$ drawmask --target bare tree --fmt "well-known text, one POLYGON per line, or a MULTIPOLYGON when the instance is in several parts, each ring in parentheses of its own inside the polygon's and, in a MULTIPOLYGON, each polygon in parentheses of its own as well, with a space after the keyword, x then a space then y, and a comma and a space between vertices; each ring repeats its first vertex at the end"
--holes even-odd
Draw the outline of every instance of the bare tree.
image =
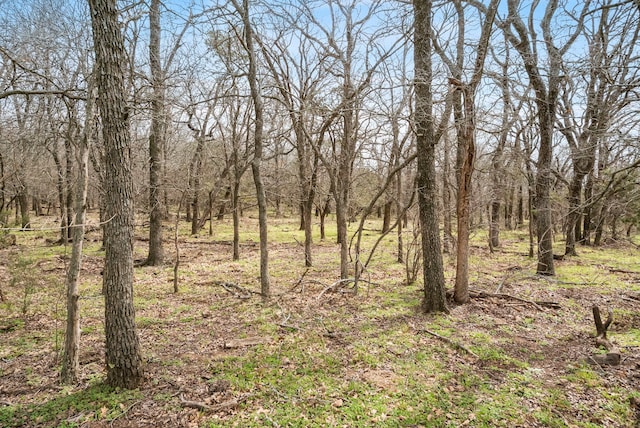
POLYGON ((268 250, 267 209, 265 192, 261 170, 263 154, 263 127, 264 129, 262 91, 258 74, 258 60, 256 50, 254 46, 254 32, 249 13, 249 5, 248 0, 243 0, 241 5, 237 0, 232 0, 233 5, 243 22, 244 46, 247 52, 249 61, 247 78, 249 82, 255 112, 254 133, 254 155, 251 165, 254 181, 258 206, 260 245, 260 271, 261 293, 264 300, 270 297, 270 282, 268 266, 269 259, 268 250))
POLYGON ((554 275, 551 200, 553 145, 553 135, 560 85, 565 76, 561 75, 563 58, 582 30, 582 23, 592 1, 588 0, 581 5, 582 10, 577 16, 577 23, 563 42, 563 47, 555 46, 553 20, 559 6, 558 0, 552 0, 548 2, 540 24, 549 68, 545 71, 538 52, 538 42, 533 20, 538 2, 533 2, 529 14, 529 22, 527 26, 520 15, 521 0, 508 0, 508 16, 502 27, 509 40, 521 57, 535 95, 540 141, 538 152, 535 197, 535 210, 538 245, 538 258, 537 273, 543 275, 554 275))
MULTIPOLYGON (((457 113, 458 153, 459 153, 458 190, 456 202, 457 226, 458 230, 456 252, 457 257, 454 299, 459 303, 469 302, 468 279, 469 237, 470 215, 471 182, 474 166, 476 149, 475 144, 476 121, 475 102, 475 94, 483 74, 484 64, 499 0, 491 0, 485 12, 485 18, 477 45, 477 54, 474 67, 469 82, 465 83, 455 78, 450 78, 450 82, 461 95, 463 108, 457 113)), ((464 21, 464 11, 460 1, 455 1, 456 7, 459 18, 459 22, 464 21)), ((459 58, 463 57, 464 53, 459 48, 458 53, 459 58)), ((464 35, 464 25, 458 28, 464 35)), ((458 59, 458 64, 463 60, 458 59)))
POLYGON ((86 205, 88 188, 89 168, 89 149, 95 127, 93 89, 94 76, 89 76, 89 82, 88 95, 85 110, 85 121, 81 140, 79 144, 78 164, 78 176, 76 193, 75 220, 71 227, 73 243, 72 250, 66 277, 67 293, 67 323, 65 337, 64 354, 61 373, 61 378, 64 383, 72 383, 77 380, 79 365, 79 348, 80 332, 78 280, 82 261, 82 256, 85 228, 86 213, 87 209, 86 205))
POLYGON ((600 6, 587 17, 593 24, 584 26, 584 34, 589 46, 588 57, 574 67, 568 65, 565 69, 570 78, 565 80, 561 93, 558 126, 569 146, 573 172, 569 183, 567 199, 569 204, 565 228, 565 255, 577 255, 576 242, 582 240, 581 225, 582 212, 592 201, 582 199, 583 182, 586 176, 593 172, 599 147, 632 102, 639 100, 633 90, 640 85, 640 79, 637 71, 632 71, 631 65, 637 52, 639 30, 637 25, 638 9, 631 4, 614 6, 611 1, 602 1, 600 6), (581 117, 576 117, 576 112, 583 110, 581 117))
POLYGON ((130 150, 129 119, 124 79, 125 53, 123 36, 117 18, 116 0, 89 0, 95 49, 98 99, 105 153, 104 177, 105 213, 107 220, 104 230, 105 263, 104 274, 107 384, 118 387, 135 388, 140 384, 143 374, 133 301, 133 234, 134 220, 130 150))
POLYGON ((418 170, 417 182, 418 188, 418 201, 420 212, 420 220, 422 239, 424 293, 423 308, 426 313, 447 311, 442 257, 440 245, 439 226, 437 206, 437 179, 435 165, 435 149, 437 142, 434 136, 433 104, 431 87, 432 79, 432 28, 431 24, 432 16, 432 4, 431 0, 414 1, 414 52, 415 94, 415 123, 417 148, 418 170))

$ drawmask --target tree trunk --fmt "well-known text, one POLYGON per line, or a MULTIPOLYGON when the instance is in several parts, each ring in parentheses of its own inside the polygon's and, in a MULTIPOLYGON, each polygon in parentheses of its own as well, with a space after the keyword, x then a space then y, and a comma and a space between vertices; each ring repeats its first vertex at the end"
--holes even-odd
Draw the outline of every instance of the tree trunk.
POLYGON ((49 151, 52 155, 56 169, 57 174, 56 181, 58 197, 58 202, 60 206, 60 243, 65 243, 67 238, 67 228, 68 228, 66 211, 67 207, 65 195, 65 187, 64 176, 61 162, 56 145, 49 151))
POLYGON ((93 94, 92 76, 89 83, 85 117, 84 135, 80 144, 79 157, 78 180, 76 192, 75 222, 71 228, 73 241, 70 261, 66 276, 67 294, 67 318, 63 359, 62 364, 61 377, 62 383, 71 384, 77 382, 79 366, 79 345, 80 335, 78 279, 81 267, 86 215, 87 206, 86 206, 88 187, 88 164, 90 137, 94 129, 93 94))
POLYGON ((392 201, 388 201, 384 204, 383 211, 383 223, 381 232, 384 233, 390 232, 389 231, 391 217, 391 213, 392 201))
POLYGON ((443 201, 443 252, 447 254, 451 252, 454 240, 452 230, 452 208, 451 203, 452 197, 452 193, 450 181, 451 169, 449 136, 446 132, 444 135, 444 140, 443 171, 443 183, 442 187, 443 201))
POLYGON ((160 40, 161 36, 160 15, 160 0, 151 0, 149 12, 150 29, 149 60, 151 75, 152 96, 151 107, 151 127, 149 137, 149 199, 150 219, 149 242, 148 254, 145 264, 152 266, 162 265, 164 258, 162 223, 164 213, 162 201, 162 151, 164 146, 165 128, 165 108, 164 81, 160 59, 160 40))
POLYGON ((65 222, 67 227, 64 230, 63 234, 65 238, 64 242, 66 242, 73 237, 72 236, 71 226, 73 222, 73 210, 74 212, 73 203, 73 166, 74 156, 72 143, 67 137, 64 142, 65 152, 65 178, 64 176, 65 184, 65 194, 66 198, 65 203, 66 220, 65 222))
POLYGON ((244 28, 245 46, 249 59, 249 68, 247 77, 249 81, 251 95, 254 105, 255 117, 254 140, 254 157, 251 164, 255 187, 258 207, 260 246, 260 277, 262 298, 267 300, 270 296, 270 281, 268 267, 269 258, 268 251, 267 208, 267 204, 264 186, 261 173, 261 167, 263 152, 263 142, 262 138, 264 125, 263 112, 263 105, 260 84, 257 74, 257 59, 254 47, 254 39, 253 28, 249 18, 249 0, 243 0, 242 7, 236 0, 232 0, 237 11, 241 14, 244 28))
POLYGON ((240 257, 240 250, 239 246, 240 238, 239 230, 240 218, 239 199, 240 180, 237 178, 235 179, 232 195, 232 208, 233 230, 233 249, 232 260, 237 261, 240 257))
POLYGON ((420 214, 421 240, 423 256, 423 276, 424 290, 423 309, 426 313, 447 311, 442 257, 440 243, 437 205, 435 157, 434 125, 433 120, 431 84, 432 80, 431 12, 432 4, 431 0, 414 2, 414 57, 415 79, 415 118, 418 170, 417 182, 418 188, 418 201, 420 214))
POLYGON ((19 207, 21 228, 24 230, 28 229, 32 226, 30 224, 29 205, 26 185, 20 184, 19 192, 16 198, 16 203, 19 207))
POLYGON ((98 94, 98 105, 102 121, 104 145, 104 170, 105 216, 107 220, 104 230, 105 264, 103 277, 105 296, 105 323, 107 383, 113 387, 136 388, 142 380, 143 372, 136 327, 133 300, 133 250, 134 226, 133 183, 131 169, 129 122, 124 77, 126 59, 124 40, 118 20, 116 0, 89 0, 92 22, 98 94))

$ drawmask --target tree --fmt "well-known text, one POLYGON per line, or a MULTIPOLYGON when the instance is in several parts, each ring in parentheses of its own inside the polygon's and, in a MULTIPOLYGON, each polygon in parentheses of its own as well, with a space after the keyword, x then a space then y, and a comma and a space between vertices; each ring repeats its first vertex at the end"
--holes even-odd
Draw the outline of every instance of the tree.
MULTIPOLYGON (((582 6, 582 11, 578 16, 576 25, 566 39, 563 46, 557 47, 554 42, 555 28, 552 29, 554 16, 559 7, 558 0, 552 0, 548 2, 540 25, 542 29, 544 44, 548 58, 548 70, 542 70, 543 64, 538 53, 537 36, 531 19, 528 28, 520 15, 520 0, 508 0, 508 16, 502 27, 511 43, 521 57, 535 95, 539 133, 539 143, 535 191, 535 211, 538 248, 538 256, 537 273, 541 275, 555 275, 553 253, 551 195, 553 147, 553 136, 560 85, 565 76, 561 75, 563 58, 581 32, 583 21, 591 1, 587 0, 582 6)), ((534 15, 538 2, 532 2, 530 16, 534 15)))
POLYGON ((115 387, 134 388, 140 384, 143 374, 133 301, 133 235, 134 219, 129 126, 129 111, 126 101, 124 70, 126 58, 123 36, 117 18, 116 0, 89 0, 93 33, 99 109, 101 118, 104 147, 104 190, 106 223, 104 229, 105 264, 103 278, 104 282, 107 383, 115 387))
POLYGON ((63 383, 72 383, 76 381, 79 367, 79 346, 80 332, 79 309, 79 297, 78 282, 81 265, 85 228, 89 165, 89 149, 95 125, 94 114, 93 83, 95 76, 90 76, 85 113, 85 122, 83 132, 79 146, 79 154, 78 176, 76 194, 75 221, 70 227, 73 241, 72 250, 66 277, 67 293, 67 321, 61 377, 63 383))
POLYGON ((414 58, 415 88, 415 122, 418 166, 417 185, 422 241, 424 294, 423 308, 426 313, 447 311, 442 256, 440 246, 439 226, 437 206, 437 179, 435 165, 435 149, 437 142, 434 133, 433 105, 431 85, 432 79, 432 49, 431 38, 432 0, 416 0, 413 5, 414 9, 414 58))
POLYGON ((160 61, 160 40, 161 36, 160 15, 160 0, 151 0, 149 11, 150 32, 149 51, 150 78, 152 90, 151 111, 151 125, 149 137, 149 198, 150 222, 148 255, 145 264, 153 266, 162 264, 164 257, 162 226, 163 212, 161 196, 162 149, 165 143, 165 130, 166 126, 164 78, 163 71, 160 61))
MULTIPOLYGON (((637 71, 630 66, 637 54, 639 31, 637 25, 638 9, 632 4, 612 6, 610 1, 602 1, 602 6, 595 9, 589 16, 592 20, 592 25, 585 25, 584 36, 588 43, 588 56, 574 67, 566 67, 571 79, 566 79, 561 91, 558 126, 569 147, 573 173, 569 181, 567 198, 568 204, 565 229, 565 255, 577 255, 576 242, 582 241, 581 224, 583 213, 591 205, 591 201, 582 199, 583 181, 594 169, 598 149, 603 141, 607 140, 618 123, 625 123, 626 108, 638 98, 632 90, 640 84, 637 71), (576 113, 582 109, 583 113, 578 118, 576 113)), ((585 235, 589 233, 589 225, 586 226, 585 235)), ((612 140, 612 147, 618 144, 612 140)))
POLYGON ((264 124, 263 113, 263 105, 260 82, 257 74, 258 62, 256 50, 254 46, 254 33, 253 26, 250 20, 248 0, 243 0, 241 5, 237 0, 231 0, 237 12, 242 17, 244 36, 244 46, 247 52, 249 61, 247 77, 250 86, 251 96, 254 106, 255 117, 254 130, 254 154, 251 166, 255 185, 258 208, 260 245, 260 270, 261 292, 263 299, 270 298, 270 283, 268 267, 269 258, 268 253, 267 209, 265 191, 261 171, 261 166, 263 154, 263 130, 264 124))
MULTIPOLYGON (((477 55, 471 77, 468 83, 462 82, 459 78, 453 77, 448 80, 458 94, 459 101, 454 102, 458 143, 458 191, 456 200, 457 230, 458 230, 456 252, 457 257, 454 296, 455 301, 459 303, 469 302, 468 279, 469 235, 470 217, 471 180, 474 168, 476 150, 475 135, 476 121, 475 94, 483 74, 484 64, 488 49, 489 41, 499 0, 491 0, 485 12, 485 18, 477 45, 477 55)), ((454 2, 458 14, 459 28, 459 40, 464 39, 464 10, 460 1, 454 2)), ((464 53, 463 48, 463 43, 458 42, 457 59, 456 64, 461 68, 450 70, 461 77, 464 53)))

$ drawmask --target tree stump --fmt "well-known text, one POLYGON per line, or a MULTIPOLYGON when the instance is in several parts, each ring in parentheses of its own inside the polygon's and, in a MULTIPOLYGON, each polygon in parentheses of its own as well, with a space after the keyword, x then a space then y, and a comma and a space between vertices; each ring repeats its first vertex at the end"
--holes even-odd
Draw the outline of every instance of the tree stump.
POLYGON ((608 354, 601 354, 593 355, 587 360, 591 363, 594 363, 600 365, 616 365, 620 364, 621 356, 618 348, 609 341, 607 337, 607 331, 613 320, 613 312, 610 308, 608 311, 607 319, 603 324, 599 307, 593 304, 592 309, 596 330, 596 345, 607 350, 608 354))

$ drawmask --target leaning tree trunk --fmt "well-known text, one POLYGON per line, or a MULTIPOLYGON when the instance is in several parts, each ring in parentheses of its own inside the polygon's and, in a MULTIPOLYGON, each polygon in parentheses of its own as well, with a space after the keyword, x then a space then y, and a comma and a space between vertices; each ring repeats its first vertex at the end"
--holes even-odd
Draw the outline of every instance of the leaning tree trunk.
POLYGON ((136 388, 142 380, 143 372, 136 327, 133 300, 133 245, 134 219, 132 165, 130 151, 129 117, 124 78, 124 67, 126 60, 123 35, 120 28, 115 0, 89 0, 92 21, 98 94, 98 105, 102 121, 102 133, 104 141, 104 172, 105 216, 108 220, 104 228, 105 263, 103 276, 105 297, 105 323, 107 384, 115 387, 136 388))

